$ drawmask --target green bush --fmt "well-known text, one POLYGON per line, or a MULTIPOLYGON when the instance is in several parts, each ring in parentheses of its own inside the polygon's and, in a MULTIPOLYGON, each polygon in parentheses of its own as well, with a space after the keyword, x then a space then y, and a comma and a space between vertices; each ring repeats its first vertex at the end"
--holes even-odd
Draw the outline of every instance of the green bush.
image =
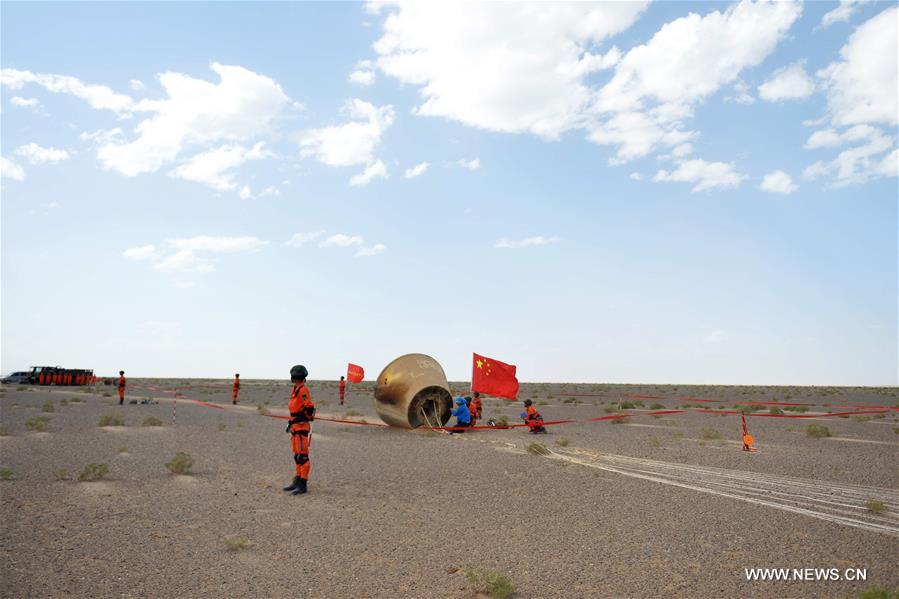
POLYGON ((141 425, 144 427, 155 427, 162 426, 162 421, 156 417, 150 416, 145 418, 141 425))
POLYGON ((562 447, 567 447, 570 443, 568 439, 566 438, 560 438, 555 441, 555 445, 562 447))
POLYGON ((55 412, 55 410, 54 405, 52 400, 48 400, 43 403, 42 407, 42 411, 46 413, 51 413, 55 412))
POLYGON ((229 537, 225 538, 224 541, 226 546, 229 551, 235 552, 240 550, 251 546, 248 537, 241 535, 242 536, 229 537))
POLYGON ((173 459, 166 463, 166 467, 173 473, 178 474, 189 474, 194 462, 190 454, 183 452, 177 452, 173 459))
POLYGON ((493 599, 505 599, 515 593, 515 588, 510 578, 500 573, 483 568, 478 568, 466 567, 463 571, 469 586, 471 592, 478 595, 485 595, 493 599))
POLYGON ((777 415, 785 413, 781 409, 775 406, 771 406, 769 409, 769 413, 777 415))
POLYGON ((893 592, 892 593, 887 589, 883 587, 872 586, 860 592, 858 596, 859 599, 899 599, 899 591, 893 592))
POLYGON ((722 438, 722 434, 714 428, 708 427, 704 427, 701 431, 701 438, 707 440, 716 440, 722 438))
POLYGON ((881 513, 887 510, 886 509, 885 504, 881 501, 873 499, 866 501, 865 506, 868 510, 874 513, 881 513))
POLYGON ((98 422, 98 427, 115 426, 124 426, 125 424, 122 418, 118 415, 110 415, 108 414, 101 417, 98 422))
POLYGON ((822 438, 831 437, 832 434, 828 427, 820 425, 814 424, 808 424, 806 427, 806 432, 807 436, 815 438, 822 438))
POLYGON ((654 403, 650 405, 650 409, 655 410, 660 410, 665 408, 665 406, 659 403, 654 403))
POLYGON ((26 427, 32 430, 39 432, 44 432, 48 429, 49 421, 50 421, 49 417, 43 416, 39 416, 32 418, 25 422, 26 427))
POLYGON ((54 470, 54 480, 59 481, 67 480, 69 477, 69 471, 65 469, 62 468, 54 470))
POLYGON ((526 446, 527 452, 536 455, 549 455, 551 452, 546 446, 541 443, 537 442, 533 442, 526 446))
POLYGON ((10 480, 13 476, 13 470, 5 467, 1 467, 0 470, 0 480, 10 480))
POLYGON ((91 463, 91 464, 86 465, 79 475, 79 481, 86 482, 91 482, 100 480, 106 476, 109 470, 106 464, 91 463))

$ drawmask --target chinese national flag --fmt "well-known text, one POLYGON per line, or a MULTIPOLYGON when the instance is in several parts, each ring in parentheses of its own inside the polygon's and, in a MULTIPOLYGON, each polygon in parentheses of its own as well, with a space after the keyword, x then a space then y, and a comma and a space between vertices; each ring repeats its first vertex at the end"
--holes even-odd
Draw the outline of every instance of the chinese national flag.
POLYGON ((360 383, 364 378, 364 370, 361 366, 350 363, 348 363, 347 372, 347 380, 352 383, 360 383))
POLYGON ((519 389, 519 385, 516 375, 516 366, 504 363, 475 353, 473 357, 472 390, 490 395, 515 400, 519 389))

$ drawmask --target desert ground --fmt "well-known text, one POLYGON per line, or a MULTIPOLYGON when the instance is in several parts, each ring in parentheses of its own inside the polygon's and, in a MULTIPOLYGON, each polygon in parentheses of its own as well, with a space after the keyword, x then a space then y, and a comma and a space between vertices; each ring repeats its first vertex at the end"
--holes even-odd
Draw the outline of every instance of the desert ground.
MULTIPOLYGON (((0 392, 0 517, 0 594, 4 597, 58 596, 125 597, 471 597, 477 590, 466 581, 467 568, 484 568, 507 576, 519 597, 856 597, 870 587, 899 588, 899 412, 853 406, 897 407, 897 389, 523 384, 519 399, 532 398, 546 420, 574 419, 537 437, 520 428, 473 431, 458 435, 426 430, 409 431, 318 419, 313 426, 310 493, 296 498, 281 491, 294 472, 284 420, 289 382, 244 380, 239 406, 231 406, 229 380, 129 380, 129 399, 149 399, 152 403, 119 405, 113 387, 54 388, 7 385, 0 392), (866 568, 867 581, 747 582, 743 568, 866 568), (740 415, 724 413, 750 401, 811 404, 783 412, 812 418, 746 417, 759 451, 741 451, 740 415), (174 474, 165 466, 177 452, 188 452, 194 461, 188 474, 174 474), (104 464, 109 471, 97 481, 79 481, 88 464, 104 464), (809 436, 808 425, 826 427, 830 436, 809 436), (687 406, 685 413, 650 414, 687 406), (185 387, 173 407, 173 387, 185 387), (628 417, 594 421, 582 420, 624 414, 628 417), (826 417, 846 411, 870 413, 826 417)), ((316 381, 309 384, 321 417, 377 424, 369 383, 350 388, 346 406, 338 406, 336 381, 316 381)), ((483 415, 517 423, 522 403, 487 398, 483 415)), ((761 405, 757 414, 769 414, 790 406, 761 405)))

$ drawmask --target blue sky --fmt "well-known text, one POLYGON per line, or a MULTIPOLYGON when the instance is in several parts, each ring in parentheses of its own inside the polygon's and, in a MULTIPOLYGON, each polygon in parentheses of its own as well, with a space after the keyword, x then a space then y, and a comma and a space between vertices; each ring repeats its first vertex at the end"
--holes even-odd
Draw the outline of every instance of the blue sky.
POLYGON ((364 365, 370 378, 398 354, 423 351, 439 359, 451 379, 468 379, 472 351, 517 364, 522 381, 895 385, 897 381, 897 8, 885 2, 516 4, 192 3, 2 3, 2 369, 6 372, 37 364, 59 364, 141 376, 285 377, 292 363, 306 363, 313 378, 337 378, 349 360, 364 365))

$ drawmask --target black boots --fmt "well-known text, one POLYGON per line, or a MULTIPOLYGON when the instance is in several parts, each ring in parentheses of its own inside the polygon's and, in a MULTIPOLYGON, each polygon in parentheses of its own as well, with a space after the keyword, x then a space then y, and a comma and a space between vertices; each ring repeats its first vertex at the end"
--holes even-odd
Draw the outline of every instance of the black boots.
POLYGON ((292 495, 296 495, 303 494, 307 492, 307 480, 302 478, 298 476, 295 476, 291 485, 287 486, 282 489, 285 491, 290 491, 292 495))
POLYGON ((297 487, 292 491, 291 495, 297 495, 307 493, 307 480, 305 479, 299 478, 297 482, 297 487))

